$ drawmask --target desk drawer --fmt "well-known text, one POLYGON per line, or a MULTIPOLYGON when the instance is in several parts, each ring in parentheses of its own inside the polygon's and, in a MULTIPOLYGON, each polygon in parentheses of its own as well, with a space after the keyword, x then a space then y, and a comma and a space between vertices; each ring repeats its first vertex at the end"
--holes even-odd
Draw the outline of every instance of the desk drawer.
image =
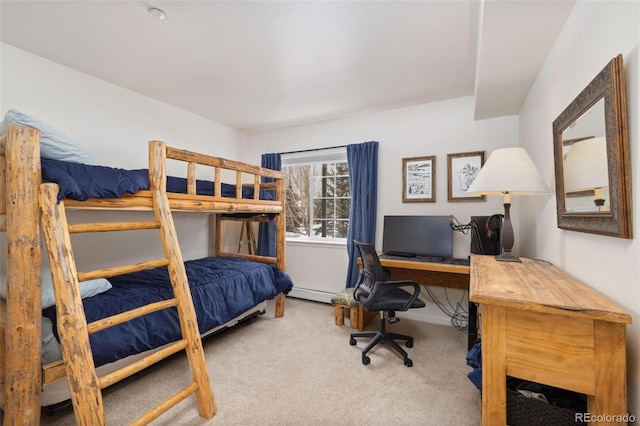
POLYGON ((507 374, 535 382, 539 382, 591 395, 595 394, 594 365, 594 323, 592 319, 562 316, 508 309, 506 313, 506 360, 507 374))

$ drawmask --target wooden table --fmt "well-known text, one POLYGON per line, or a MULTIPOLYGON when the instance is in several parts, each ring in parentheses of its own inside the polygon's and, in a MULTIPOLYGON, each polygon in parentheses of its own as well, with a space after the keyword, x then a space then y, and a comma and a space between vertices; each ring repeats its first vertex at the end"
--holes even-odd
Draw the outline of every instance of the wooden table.
POLYGON ((390 270, 392 279, 395 280, 411 280, 424 285, 430 285, 448 288, 467 290, 469 289, 469 281, 470 267, 467 265, 462 265, 447 263, 426 262, 418 260, 406 260, 392 259, 381 257, 380 262, 382 266, 390 270))
POLYGON ((522 263, 496 261, 493 256, 471 255, 470 300, 482 305, 482 425, 506 425, 506 375, 586 394, 589 414, 607 421, 593 424, 626 424, 613 416, 624 416, 627 412, 626 367, 626 324, 631 323, 631 315, 586 285, 546 262, 522 258, 522 263))
MULTIPOLYGON (((443 262, 427 262, 419 260, 419 258, 400 259, 394 258, 390 259, 383 256, 380 259, 381 265, 391 271, 391 280, 411 280, 423 285, 465 290, 469 290, 469 282, 470 266, 443 262)), ((469 350, 477 341, 477 329, 476 304, 469 303, 468 311, 469 313, 468 346, 469 350)))

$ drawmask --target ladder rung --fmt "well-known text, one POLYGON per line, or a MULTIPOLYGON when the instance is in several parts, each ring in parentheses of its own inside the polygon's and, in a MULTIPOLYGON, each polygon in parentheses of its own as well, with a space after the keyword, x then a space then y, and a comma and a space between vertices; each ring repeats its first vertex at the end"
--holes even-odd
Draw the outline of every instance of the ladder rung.
POLYGON ((64 363, 61 359, 52 363, 47 364, 43 366, 43 384, 47 384, 52 382, 63 377, 66 377, 66 372, 64 363))
POLYGON ((106 278, 119 275, 136 272, 148 269, 165 266, 169 264, 169 259, 155 259, 157 260, 152 260, 129 265, 115 267, 85 272, 78 272, 77 277, 80 282, 101 278, 106 278))
POLYGON ((159 229, 160 225, 159 221, 140 221, 138 222, 111 222, 87 223, 69 224, 68 229, 70 234, 77 233, 99 232, 122 231, 136 230, 159 229))
POLYGON ((121 313, 95 321, 87 325, 88 333, 92 334, 110 327, 115 326, 142 316, 151 313, 164 309, 177 306, 179 302, 174 298, 153 303, 121 313))
POLYGON ((186 348, 187 344, 187 340, 183 339, 177 341, 162 349, 149 355, 138 361, 99 378, 99 385, 101 389, 103 389, 116 383, 148 367, 153 364, 166 358, 186 348))
POLYGON ((198 384, 195 382, 173 395, 168 399, 155 407, 133 422, 131 424, 132 426, 145 425, 154 420, 169 409, 173 407, 193 393, 198 389, 198 384))

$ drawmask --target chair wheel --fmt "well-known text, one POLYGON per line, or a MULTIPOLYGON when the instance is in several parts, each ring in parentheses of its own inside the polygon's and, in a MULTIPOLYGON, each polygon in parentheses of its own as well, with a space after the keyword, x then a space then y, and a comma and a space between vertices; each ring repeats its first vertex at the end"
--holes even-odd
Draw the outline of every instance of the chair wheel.
POLYGON ((408 340, 405 345, 408 348, 412 348, 413 346, 413 340, 408 340))
POLYGON ((362 361, 363 365, 367 365, 370 364, 370 358, 367 356, 363 355, 362 357, 362 361))
POLYGON ((407 358, 406 360, 405 358, 404 365, 407 367, 412 367, 413 365, 412 360, 411 360, 407 358))
POLYGON ((357 343, 355 338, 351 337, 349 343, 352 346, 356 345, 356 343, 357 343))

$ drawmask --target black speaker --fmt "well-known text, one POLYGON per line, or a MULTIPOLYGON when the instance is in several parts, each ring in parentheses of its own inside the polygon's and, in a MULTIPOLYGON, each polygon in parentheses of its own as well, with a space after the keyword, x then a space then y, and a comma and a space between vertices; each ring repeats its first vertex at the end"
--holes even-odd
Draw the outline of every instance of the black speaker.
POLYGON ((489 216, 472 216, 471 221, 473 224, 471 235, 470 250, 472 254, 499 255, 501 252, 501 232, 503 215, 499 214, 489 216))

